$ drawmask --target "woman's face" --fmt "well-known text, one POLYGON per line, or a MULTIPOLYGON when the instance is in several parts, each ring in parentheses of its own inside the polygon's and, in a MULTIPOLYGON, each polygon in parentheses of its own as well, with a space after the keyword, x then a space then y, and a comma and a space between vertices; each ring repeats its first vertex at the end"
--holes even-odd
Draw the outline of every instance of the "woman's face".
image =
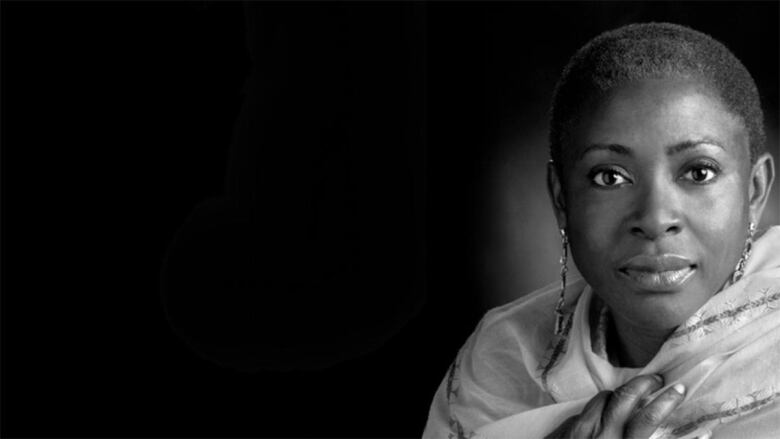
POLYGON ((584 277, 617 317, 647 330, 668 330, 679 325, 707 301, 731 276, 743 250, 750 221, 758 222, 761 208, 750 201, 760 195, 752 183, 754 170, 749 161, 748 135, 743 122, 727 110, 718 98, 699 82, 679 79, 653 79, 634 82, 615 88, 597 101, 572 132, 573 145, 566 145, 565 191, 560 191, 560 181, 553 173, 551 187, 560 225, 566 227, 574 260, 584 277))

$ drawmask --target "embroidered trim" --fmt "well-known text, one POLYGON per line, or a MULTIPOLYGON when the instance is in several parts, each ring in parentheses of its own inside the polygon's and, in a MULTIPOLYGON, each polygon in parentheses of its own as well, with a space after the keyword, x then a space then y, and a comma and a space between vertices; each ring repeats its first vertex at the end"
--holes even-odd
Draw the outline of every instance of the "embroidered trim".
MULTIPOLYGON (((460 368, 461 354, 459 351, 458 355, 451 365, 447 373, 446 398, 448 406, 452 405, 452 398, 453 396, 457 398, 460 387, 457 383, 456 373, 460 368)), ((457 417, 450 411, 448 422, 451 431, 448 436, 448 439, 469 439, 474 436, 474 432, 467 432, 457 417)))
POLYGON ((780 293, 768 295, 770 290, 767 288, 761 292, 762 297, 760 299, 751 301, 735 308, 726 310, 714 315, 698 321, 688 326, 679 329, 670 336, 669 340, 681 337, 702 329, 708 326, 726 319, 736 319, 742 313, 763 306, 767 306, 771 303, 780 300, 780 293))
POLYGON ((747 404, 742 405, 738 405, 734 408, 704 415, 693 421, 676 428, 671 432, 675 436, 680 437, 692 432, 704 423, 730 417, 737 417, 759 409, 775 401, 778 396, 780 396, 780 392, 776 392, 764 398, 755 400, 747 404))
MULTIPOLYGON (((552 392, 550 391, 548 381, 548 376, 553 367, 554 367, 560 358, 566 351, 566 344, 568 340, 569 333, 573 325, 573 313, 568 313, 563 330, 556 343, 547 362, 544 366, 540 365, 542 370, 541 377, 543 386, 547 392, 552 396, 552 392)), ((555 400, 554 395, 552 400, 555 400)))
POLYGON ((452 414, 449 419, 449 425, 452 432, 448 434, 448 439, 468 439, 472 438, 475 434, 474 432, 471 432, 467 435, 465 430, 461 423, 452 414))
POLYGON ((469 439, 474 437, 474 431, 466 435, 466 431, 456 417, 450 415, 450 429, 453 431, 447 437, 450 439, 469 439))
POLYGON ((607 306, 600 301, 600 308, 597 325, 593 333, 593 352, 598 356, 608 361, 609 361, 607 349, 607 331, 609 315, 607 306))
POLYGON ((447 381, 446 392, 446 396, 448 403, 451 403, 451 395, 458 396, 457 391, 458 393, 459 387, 455 387, 454 380, 455 382, 455 373, 459 367, 459 361, 456 359, 449 368, 447 381))

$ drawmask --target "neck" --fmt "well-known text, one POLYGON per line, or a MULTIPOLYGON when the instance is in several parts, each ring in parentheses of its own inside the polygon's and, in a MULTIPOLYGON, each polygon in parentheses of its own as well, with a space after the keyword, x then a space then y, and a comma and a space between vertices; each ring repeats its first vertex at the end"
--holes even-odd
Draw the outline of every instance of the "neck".
POLYGON ((615 352, 621 367, 642 367, 648 364, 655 356, 663 344, 674 329, 668 330, 649 330, 645 328, 639 328, 627 321, 612 313, 612 324, 607 336, 608 344, 607 346, 608 352, 615 352))

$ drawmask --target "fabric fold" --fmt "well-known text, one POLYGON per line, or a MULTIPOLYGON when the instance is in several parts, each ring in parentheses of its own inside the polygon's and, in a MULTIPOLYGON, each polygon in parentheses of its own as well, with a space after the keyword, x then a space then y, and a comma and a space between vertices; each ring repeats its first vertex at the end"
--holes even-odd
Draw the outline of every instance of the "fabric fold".
POLYGON ((586 403, 599 391, 612 390, 639 374, 660 373, 668 387, 681 382, 687 389, 684 401, 653 435, 653 439, 690 438, 706 435, 717 437, 774 437, 780 429, 780 376, 776 368, 780 361, 780 226, 775 226, 757 239, 741 280, 716 294, 670 336, 653 359, 644 368, 621 368, 613 366, 602 352, 594 348, 589 319, 594 293, 583 279, 574 279, 567 290, 567 303, 575 305, 568 317, 568 328, 562 336, 553 336, 553 311, 559 290, 555 284, 488 312, 460 352, 434 398, 424 434, 425 438, 542 438, 571 416, 579 414, 586 403))

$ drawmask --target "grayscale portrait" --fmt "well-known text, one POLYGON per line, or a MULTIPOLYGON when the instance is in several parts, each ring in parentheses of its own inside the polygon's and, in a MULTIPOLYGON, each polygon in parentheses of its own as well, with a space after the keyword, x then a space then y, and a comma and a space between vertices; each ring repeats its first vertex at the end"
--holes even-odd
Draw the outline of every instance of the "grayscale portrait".
POLYGON ((0 4, 2 91, 1 217, 2 311, 0 437, 219 437, 503 439, 578 438, 768 438, 780 436, 780 211, 778 113, 780 2, 621 2, 269 1, 41 2, 2 0, 0 4))
POLYGON ((780 431, 780 373, 775 365, 780 361, 780 209, 775 178, 778 154, 777 117, 777 21, 761 34, 754 31, 764 13, 777 13, 776 4, 659 4, 594 4, 539 7, 515 5, 488 17, 497 29, 488 63, 506 56, 525 57, 523 84, 495 78, 507 96, 523 101, 500 112, 486 165, 480 267, 483 271, 485 314, 459 347, 434 394, 423 436, 427 438, 652 438, 775 437, 780 431), (520 25, 536 16, 540 23, 523 32, 503 25, 516 19, 520 25), (540 56, 536 66, 527 54, 540 56))

